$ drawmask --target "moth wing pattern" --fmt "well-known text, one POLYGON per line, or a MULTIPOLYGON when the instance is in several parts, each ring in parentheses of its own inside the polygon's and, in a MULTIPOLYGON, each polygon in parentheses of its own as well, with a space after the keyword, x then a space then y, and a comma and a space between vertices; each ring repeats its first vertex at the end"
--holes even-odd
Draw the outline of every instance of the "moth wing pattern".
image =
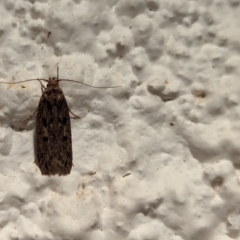
POLYGON ((35 162, 38 167, 43 175, 66 175, 70 173, 72 166, 72 150, 71 129, 71 125, 68 105, 62 90, 60 87, 50 87, 52 86, 46 88, 41 97, 39 103, 37 111, 36 126, 36 157, 35 162))

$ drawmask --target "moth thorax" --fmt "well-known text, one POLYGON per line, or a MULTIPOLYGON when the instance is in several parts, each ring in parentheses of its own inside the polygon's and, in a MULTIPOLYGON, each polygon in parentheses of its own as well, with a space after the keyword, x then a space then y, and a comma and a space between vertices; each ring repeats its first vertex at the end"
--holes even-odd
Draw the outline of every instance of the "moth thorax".
POLYGON ((54 86, 58 87, 59 86, 59 82, 58 78, 54 77, 51 78, 50 77, 47 85, 47 87, 51 86, 52 87, 56 87, 54 86))

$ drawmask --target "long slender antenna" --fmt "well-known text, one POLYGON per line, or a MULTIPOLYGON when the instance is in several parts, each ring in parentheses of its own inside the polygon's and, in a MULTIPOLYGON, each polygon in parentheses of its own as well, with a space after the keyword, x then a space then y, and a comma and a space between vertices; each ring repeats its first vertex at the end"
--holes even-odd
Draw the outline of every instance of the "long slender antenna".
POLYGON ((95 86, 89 85, 85 83, 78 81, 67 79, 59 79, 59 81, 66 81, 78 83, 89 87, 97 88, 101 88, 105 89, 110 88, 114 88, 123 87, 121 86, 114 86, 110 87, 102 86, 95 86))
POLYGON ((59 79, 59 66, 57 66, 57 79, 59 79))
POLYGON ((9 84, 17 84, 21 83, 26 82, 37 80, 48 82, 48 80, 46 79, 36 78, 38 79, 29 79, 17 82, 0 82, 0 83, 9 84))
MULTIPOLYGON (((60 81, 65 81, 78 83, 83 85, 86 86, 94 88, 103 89, 114 88, 118 88, 123 86, 120 86, 93 86, 79 81, 68 79, 59 79, 59 66, 57 66, 57 80, 60 81)), ((33 81, 35 80, 49 82, 49 80, 40 78, 35 78, 37 79, 29 79, 21 81, 15 82, 0 82, 0 83, 9 84, 17 84, 25 82, 33 81)))
MULTIPOLYGON (((113 88, 118 88, 123 86, 114 86, 110 87, 106 86, 94 86, 78 81, 67 79, 57 79, 60 81, 66 81, 78 83, 89 87, 96 88, 104 89, 113 88)), ((7 84, 17 84, 25 82, 34 81, 36 80, 41 81, 49 82, 49 80, 40 78, 35 78, 37 79, 29 79, 21 81, 15 82, 1 82, 0 80, 0 83, 7 84)))

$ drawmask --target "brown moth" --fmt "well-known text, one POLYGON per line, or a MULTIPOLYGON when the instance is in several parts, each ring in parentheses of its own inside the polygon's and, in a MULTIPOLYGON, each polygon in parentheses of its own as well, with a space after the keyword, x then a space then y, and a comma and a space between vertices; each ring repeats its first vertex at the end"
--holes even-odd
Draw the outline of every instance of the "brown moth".
POLYGON ((53 78, 49 78, 48 82, 47 87, 44 91, 40 99, 39 104, 37 110, 35 144, 36 142, 36 157, 35 162, 38 167, 43 175, 68 175, 71 171, 72 165, 72 151, 71 128, 70 118, 69 113, 69 109, 64 94, 62 90, 59 86, 59 79, 54 77, 53 78))
POLYGON ((36 136, 35 134, 36 156, 35 163, 39 168, 43 176, 44 175, 66 175, 70 174, 73 164, 71 129, 71 125, 69 112, 79 119, 80 117, 72 113, 69 108, 63 92, 59 85, 59 81, 69 81, 78 83, 95 88, 116 88, 121 86, 107 87, 99 87, 93 86, 77 81, 66 79, 59 79, 58 74, 58 67, 57 70, 57 77, 53 77, 48 79, 30 79, 19 82, 11 83, 16 84, 29 81, 37 80, 41 83, 41 87, 43 92, 39 102, 38 107, 34 113, 29 119, 37 112, 36 123, 36 136), (47 87, 44 86, 41 81, 48 82, 47 87))

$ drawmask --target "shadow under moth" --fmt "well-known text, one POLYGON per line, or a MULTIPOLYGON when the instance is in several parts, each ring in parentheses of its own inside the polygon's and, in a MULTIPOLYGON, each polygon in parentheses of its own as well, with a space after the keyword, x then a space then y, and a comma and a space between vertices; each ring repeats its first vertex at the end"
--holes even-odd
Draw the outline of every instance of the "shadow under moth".
MULTIPOLYGON (((39 168, 43 176, 44 175, 66 175, 70 174, 73 164, 72 142, 71 133, 70 113, 79 119, 80 117, 72 113, 69 108, 63 92, 59 85, 59 81, 67 81, 79 83, 94 88, 116 88, 121 86, 105 87, 98 87, 89 85, 78 81, 66 79, 59 79, 58 74, 58 67, 57 70, 57 77, 53 77, 48 79, 30 79, 18 82, 10 83, 12 84, 16 84, 29 81, 37 80, 41 83, 42 95, 40 99, 38 107, 31 117, 26 120, 28 120, 34 116, 37 112, 36 121, 35 148, 35 163, 39 168), (47 87, 44 86, 41 81, 47 82, 47 87)), ((0 83, 6 83, 5 81, 0 83)))

